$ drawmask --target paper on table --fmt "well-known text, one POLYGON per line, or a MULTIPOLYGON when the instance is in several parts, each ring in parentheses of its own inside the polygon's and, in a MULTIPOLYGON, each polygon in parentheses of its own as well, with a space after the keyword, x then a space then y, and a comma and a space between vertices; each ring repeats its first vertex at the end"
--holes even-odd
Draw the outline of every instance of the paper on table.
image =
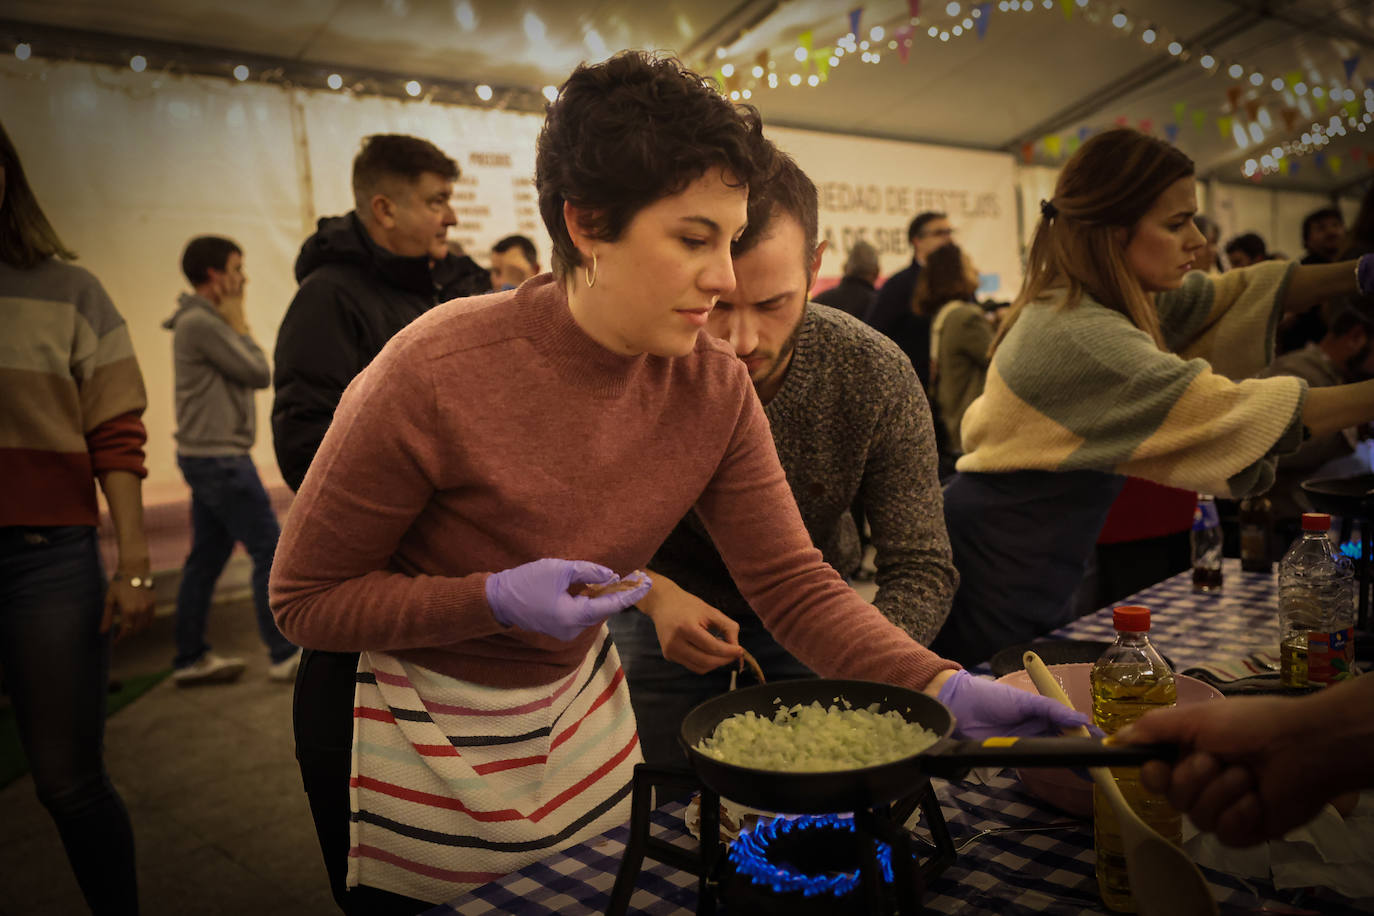
POLYGON ((1374 792, 1364 792, 1349 816, 1342 818, 1330 804, 1309 824, 1291 831, 1282 839, 1246 849, 1225 847, 1211 834, 1201 834, 1185 817, 1183 833, 1185 848, 1198 864, 1241 877, 1271 879, 1276 888, 1324 887, 1351 898, 1374 898, 1374 792))

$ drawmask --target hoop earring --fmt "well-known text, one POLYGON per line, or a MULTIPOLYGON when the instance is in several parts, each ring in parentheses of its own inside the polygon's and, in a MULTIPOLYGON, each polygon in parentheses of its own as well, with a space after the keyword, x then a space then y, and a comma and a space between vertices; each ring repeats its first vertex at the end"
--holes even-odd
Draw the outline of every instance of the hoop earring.
POLYGON ((594 250, 592 253, 592 264, 589 270, 584 265, 584 279, 588 288, 594 287, 597 277, 597 259, 594 250))

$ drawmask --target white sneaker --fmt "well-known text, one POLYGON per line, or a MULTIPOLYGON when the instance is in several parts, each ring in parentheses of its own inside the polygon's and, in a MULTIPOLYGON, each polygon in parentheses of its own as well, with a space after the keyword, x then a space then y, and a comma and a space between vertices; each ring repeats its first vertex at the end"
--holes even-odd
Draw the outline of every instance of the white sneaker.
POLYGON ((293 655, 281 661, 269 665, 268 675, 270 679, 277 681, 288 681, 294 679, 301 660, 302 651, 298 649, 293 655))
POLYGON ((193 664, 174 671, 171 679, 180 686, 229 682, 237 679, 245 669, 246 663, 240 658, 226 658, 218 656, 211 652, 207 652, 193 664))

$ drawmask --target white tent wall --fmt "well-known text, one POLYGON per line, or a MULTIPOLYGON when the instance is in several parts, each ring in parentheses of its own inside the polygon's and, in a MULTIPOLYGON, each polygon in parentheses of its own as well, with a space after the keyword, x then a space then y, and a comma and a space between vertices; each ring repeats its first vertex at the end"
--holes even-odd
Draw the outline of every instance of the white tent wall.
POLYGON ((978 151, 905 142, 870 139, 774 127, 765 133, 796 160, 818 187, 820 236, 831 244, 821 269, 821 276, 838 279, 853 241, 864 238, 877 248, 884 278, 909 265, 912 255, 906 232, 912 218, 921 211, 945 211, 956 232, 956 241, 971 255, 982 276, 984 293, 1008 299, 1020 285, 1021 267, 1017 241, 1015 168, 1013 158, 1007 153, 978 151))
MULTIPOLYGON (((0 70, 0 118, 17 148, 34 193, 62 239, 80 255, 77 262, 98 277, 127 321, 148 391, 146 501, 163 502, 186 498, 176 463, 171 335, 159 326, 172 313, 178 292, 188 287, 180 271, 180 255, 188 239, 201 233, 233 237, 243 246, 249 283, 245 299, 246 316, 260 345, 270 354, 277 326, 295 288, 290 269, 302 236, 303 208, 288 95, 278 89, 197 78, 163 77, 157 90, 110 69, 79 64, 49 65, 37 79, 11 64, 0 70)), ((269 426, 270 396, 257 397, 259 434, 254 456, 267 481, 278 480, 269 426)))

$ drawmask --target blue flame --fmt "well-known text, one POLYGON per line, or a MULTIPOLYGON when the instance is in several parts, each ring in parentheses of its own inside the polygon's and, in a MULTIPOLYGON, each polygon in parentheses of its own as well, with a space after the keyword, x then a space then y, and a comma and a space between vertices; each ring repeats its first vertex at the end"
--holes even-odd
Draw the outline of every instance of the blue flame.
MULTIPOLYGON (((799 830, 830 828, 855 832, 854 819, 833 814, 792 818, 778 818, 757 825, 751 830, 742 832, 731 847, 728 857, 734 864, 738 873, 746 876, 756 885, 767 886, 779 894, 800 891, 806 898, 828 893, 839 898, 856 890, 860 880, 859 870, 837 874, 809 875, 775 865, 768 860, 768 847, 777 836, 799 830)), ((876 842, 877 858, 884 881, 891 884, 893 879, 891 847, 885 843, 876 842)))

